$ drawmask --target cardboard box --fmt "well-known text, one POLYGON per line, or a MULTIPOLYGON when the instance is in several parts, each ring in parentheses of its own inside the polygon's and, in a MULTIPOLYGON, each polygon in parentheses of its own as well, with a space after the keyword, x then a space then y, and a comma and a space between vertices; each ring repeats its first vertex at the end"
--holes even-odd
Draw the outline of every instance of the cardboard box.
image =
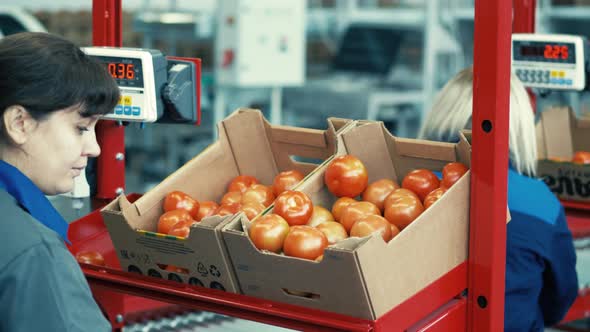
MULTIPOLYGON (((244 231, 250 226, 247 220, 237 218, 229 222, 222 232, 241 288, 244 294, 287 303, 334 312, 355 317, 374 320, 404 301, 467 259, 468 245, 469 193, 470 177, 467 173, 445 195, 391 241, 387 244, 378 236, 362 238, 349 238, 326 249, 322 262, 317 262, 258 251, 244 231)), ((346 151, 362 160, 367 168, 370 182, 383 178, 390 178, 399 182, 410 171, 417 168, 424 168, 440 171, 446 163, 458 160, 470 166, 470 147, 464 137, 456 144, 397 138, 392 136, 380 122, 361 122, 358 127, 350 129, 341 135, 346 151)), ((309 195, 315 203, 330 207, 335 200, 324 185, 324 175, 327 165, 323 165, 296 189, 309 195)))
POLYGON ((319 160, 326 160, 336 152, 336 132, 352 124, 349 120, 329 119, 327 130, 320 130, 270 125, 259 111, 243 109, 237 111, 218 124, 220 139, 132 204, 122 195, 108 205, 101 211, 123 269, 214 288, 221 288, 233 292, 239 292, 221 235, 221 229, 233 216, 225 218, 215 217, 206 218, 192 228, 188 238, 181 239, 156 233, 158 219, 163 212, 163 201, 166 194, 174 190, 180 190, 199 200, 213 200, 219 202, 231 180, 240 174, 255 176, 263 184, 270 185, 277 174, 281 171, 296 169, 306 174, 317 168, 317 164, 293 161, 293 157, 297 156, 319 160), (172 273, 162 270, 161 265, 172 265, 188 269, 189 273, 172 273))
POLYGON ((590 151, 590 119, 577 119, 569 107, 554 107, 541 113, 541 117, 536 126, 537 135, 538 155, 539 160, 537 174, 559 198, 567 200, 590 202, 590 165, 582 165, 564 161, 556 161, 548 158, 562 158, 566 160, 572 160, 575 151, 590 151))

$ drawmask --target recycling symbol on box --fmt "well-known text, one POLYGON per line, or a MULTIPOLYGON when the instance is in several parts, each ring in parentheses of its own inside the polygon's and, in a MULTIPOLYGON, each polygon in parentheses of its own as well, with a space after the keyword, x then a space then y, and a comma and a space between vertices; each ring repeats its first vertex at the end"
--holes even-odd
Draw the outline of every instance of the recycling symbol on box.
POLYGON ((212 265, 210 265, 209 272, 212 276, 219 278, 221 274, 219 270, 218 270, 216 266, 212 265))
POLYGON ((197 270, 203 277, 207 275, 208 273, 207 269, 206 268, 202 262, 199 262, 197 268, 197 270))

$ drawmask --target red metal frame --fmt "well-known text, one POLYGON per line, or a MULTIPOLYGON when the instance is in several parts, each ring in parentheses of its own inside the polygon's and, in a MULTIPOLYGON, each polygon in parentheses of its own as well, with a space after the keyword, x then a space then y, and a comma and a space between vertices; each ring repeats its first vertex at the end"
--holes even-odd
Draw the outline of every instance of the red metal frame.
POLYGON ((475 1, 474 66, 473 112, 472 123, 473 132, 472 145, 470 227, 468 284, 469 292, 467 305, 468 329, 472 331, 503 331, 505 273, 507 185, 509 96, 512 0, 482 1, 475 1))

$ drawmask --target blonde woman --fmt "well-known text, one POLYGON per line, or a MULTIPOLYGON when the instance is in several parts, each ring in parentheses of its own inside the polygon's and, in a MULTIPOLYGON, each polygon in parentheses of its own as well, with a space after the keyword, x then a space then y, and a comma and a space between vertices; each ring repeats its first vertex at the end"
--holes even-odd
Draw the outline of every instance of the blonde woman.
MULTIPOLYGON (((512 74, 510 85, 509 154, 510 163, 508 173, 508 204, 512 219, 507 226, 506 275, 505 304, 505 331, 543 331, 544 327, 554 325, 562 319, 577 296, 578 282, 575 268, 576 258, 571 234, 567 226, 563 209, 559 202, 542 181, 535 179, 537 158, 536 140, 533 110, 526 90, 517 77, 512 74)), ((419 136, 424 139, 453 142, 458 140, 458 132, 463 129, 470 129, 473 100, 473 70, 469 68, 460 72, 445 85, 435 101, 432 111, 427 115, 419 136)))

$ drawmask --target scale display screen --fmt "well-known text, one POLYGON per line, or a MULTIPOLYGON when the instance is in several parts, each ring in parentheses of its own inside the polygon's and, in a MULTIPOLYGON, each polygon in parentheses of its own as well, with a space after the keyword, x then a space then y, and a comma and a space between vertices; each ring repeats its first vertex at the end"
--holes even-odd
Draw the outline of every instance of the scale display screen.
POLYGON ((514 60, 521 61, 536 61, 552 63, 564 63, 573 64, 576 60, 575 45, 572 43, 558 43, 544 42, 522 41, 513 41, 513 48, 515 51, 514 60))
POLYGON ((555 34, 512 34, 512 72, 517 75, 523 84, 528 87, 552 90, 583 90, 586 86, 586 70, 585 65, 587 42, 585 38, 580 36, 555 34))
POLYGON ((104 63, 112 77, 116 80, 117 84, 121 87, 131 87, 144 88, 144 83, 141 59, 137 58, 109 57, 103 56, 97 56, 96 58, 100 59, 104 63))
POLYGON ((161 98, 161 91, 163 86, 167 81, 167 61, 163 54, 157 50, 130 48, 104 47, 85 47, 81 49, 89 55, 96 58, 99 62, 103 63, 106 69, 116 82, 121 92, 121 98, 112 113, 106 114, 104 118, 122 121, 154 122, 163 111, 163 102, 161 98))

